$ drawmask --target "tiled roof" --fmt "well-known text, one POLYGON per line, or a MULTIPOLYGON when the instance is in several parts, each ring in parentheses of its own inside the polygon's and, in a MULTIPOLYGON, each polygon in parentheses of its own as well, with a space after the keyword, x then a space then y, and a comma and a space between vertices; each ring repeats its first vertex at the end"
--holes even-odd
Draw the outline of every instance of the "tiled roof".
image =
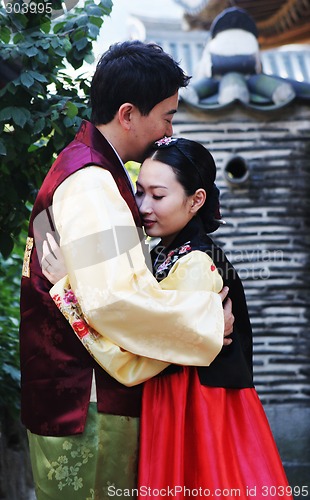
MULTIPOLYGON (((153 41, 157 43, 176 60, 179 61, 186 73, 195 77, 195 73, 202 56, 203 51, 209 36, 208 32, 195 30, 185 31, 180 20, 151 19, 144 17, 140 17, 139 22, 143 25, 144 29, 145 41, 153 41)), ((298 82, 303 82, 310 86, 310 45, 304 44, 299 45, 292 45, 276 49, 272 49, 260 52, 260 56, 262 61, 262 74, 269 76, 274 76, 298 82)), ((250 101, 249 106, 254 108, 269 109, 277 108, 278 104, 275 104, 271 101, 261 103, 254 98, 254 102, 250 101)), ((198 107, 217 107, 217 97, 213 98, 211 96, 212 103, 207 101, 197 103, 198 107)), ((302 98, 306 97, 309 103, 310 90, 308 86, 306 91, 302 90, 302 98)), ((279 105, 280 106, 286 105, 291 101, 293 97, 279 105)), ((300 97, 299 89, 294 88, 297 97, 300 97)))

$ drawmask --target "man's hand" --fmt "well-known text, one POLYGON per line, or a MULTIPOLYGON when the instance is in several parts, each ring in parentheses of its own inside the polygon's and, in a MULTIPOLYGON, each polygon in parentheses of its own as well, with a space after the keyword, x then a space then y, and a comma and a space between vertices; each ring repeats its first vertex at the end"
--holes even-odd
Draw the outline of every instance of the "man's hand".
POLYGON ((223 302, 225 301, 223 308, 224 312, 224 321, 225 325, 224 330, 224 338, 223 345, 226 346, 231 344, 233 340, 227 337, 233 332, 234 316, 232 313, 232 304, 231 299, 227 297, 227 296, 229 289, 226 285, 221 291, 219 294, 223 302))

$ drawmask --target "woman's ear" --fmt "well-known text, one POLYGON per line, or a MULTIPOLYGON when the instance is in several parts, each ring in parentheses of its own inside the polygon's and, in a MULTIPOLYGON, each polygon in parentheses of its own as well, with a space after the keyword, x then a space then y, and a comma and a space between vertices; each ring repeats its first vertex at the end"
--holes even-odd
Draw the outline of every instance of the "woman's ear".
POLYGON ((192 197, 192 199, 190 208, 190 212, 194 214, 196 214, 201 207, 202 207, 205 202, 206 198, 206 192, 204 189, 200 188, 196 190, 196 191, 192 197))

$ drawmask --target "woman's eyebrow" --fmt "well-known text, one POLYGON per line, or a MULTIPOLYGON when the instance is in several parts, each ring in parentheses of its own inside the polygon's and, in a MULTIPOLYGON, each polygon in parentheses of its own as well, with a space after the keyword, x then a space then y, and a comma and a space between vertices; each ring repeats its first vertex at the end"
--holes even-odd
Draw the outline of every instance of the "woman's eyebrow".
MULTIPOLYGON (((166 186, 160 185, 151 185, 147 187, 154 189, 154 188, 158 188, 169 189, 166 186)), ((137 181, 136 180, 136 185, 142 188, 144 187, 137 181)))

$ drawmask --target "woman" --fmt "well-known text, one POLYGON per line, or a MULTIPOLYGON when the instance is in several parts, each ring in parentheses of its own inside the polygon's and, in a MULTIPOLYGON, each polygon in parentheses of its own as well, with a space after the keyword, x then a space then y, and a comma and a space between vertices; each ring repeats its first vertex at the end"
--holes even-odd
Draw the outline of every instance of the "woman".
MULTIPOLYGON (((157 142, 142 165, 137 182, 136 198, 146 233, 152 237, 160 237, 161 241, 152 251, 153 272, 163 288, 189 290, 206 287, 219 292, 223 283, 229 287, 235 319, 233 334, 221 351, 207 367, 188 367, 170 366, 144 384, 140 438, 139 497, 155 498, 171 492, 178 498, 197 496, 237 497, 245 498, 249 496, 268 497, 269 488, 273 498, 293 498, 269 425, 253 384, 252 355, 252 333, 242 284, 236 272, 220 248, 216 246, 208 235, 219 227, 219 192, 215 185, 216 169, 212 156, 201 144, 185 139, 168 138, 157 142)), ((55 300, 61 308, 59 296, 55 300)))

